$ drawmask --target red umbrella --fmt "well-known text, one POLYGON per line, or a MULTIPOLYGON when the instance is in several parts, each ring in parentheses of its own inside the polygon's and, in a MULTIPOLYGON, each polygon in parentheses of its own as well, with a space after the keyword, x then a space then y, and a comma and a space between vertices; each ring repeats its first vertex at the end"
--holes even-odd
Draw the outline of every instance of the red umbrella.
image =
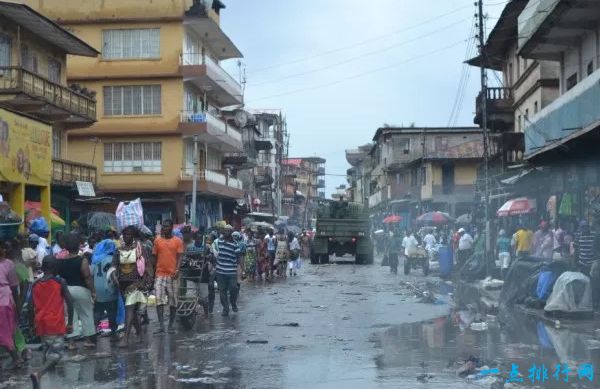
POLYGON ((396 223, 400 222, 402 219, 402 217, 398 215, 390 215, 383 219, 383 223, 387 224, 396 223))
POLYGON ((535 200, 530 199, 526 198, 518 198, 507 201, 497 212, 497 215, 502 217, 507 216, 527 214, 532 212, 536 209, 536 205, 535 200))
POLYGON ((438 224, 442 225, 453 221, 453 218, 449 214, 442 212, 436 211, 434 212, 428 212, 418 217, 416 221, 426 224, 438 224))

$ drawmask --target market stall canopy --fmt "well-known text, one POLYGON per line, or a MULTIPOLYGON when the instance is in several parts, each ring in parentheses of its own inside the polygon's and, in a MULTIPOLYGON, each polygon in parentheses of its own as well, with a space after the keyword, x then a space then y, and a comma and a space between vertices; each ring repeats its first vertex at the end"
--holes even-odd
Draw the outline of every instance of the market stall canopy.
POLYGON ((86 220, 85 227, 92 230, 116 230, 117 225, 116 216, 113 214, 105 212, 96 212, 87 214, 87 218, 86 220))
POLYGON ((532 212, 536 209, 536 204, 535 200, 526 198, 517 198, 507 201, 497 212, 497 216, 503 217, 508 216, 528 214, 532 212))
POLYGON ((428 212, 418 217, 417 221, 424 224, 443 225, 455 221, 449 214, 438 211, 433 212, 428 212))
POLYGON ((387 224, 396 223, 400 222, 402 219, 402 217, 398 215, 389 215, 383 219, 383 223, 387 224))
POLYGON ((472 222, 472 218, 471 214, 464 214, 458 217, 457 216, 455 223, 458 224, 471 224, 472 222))

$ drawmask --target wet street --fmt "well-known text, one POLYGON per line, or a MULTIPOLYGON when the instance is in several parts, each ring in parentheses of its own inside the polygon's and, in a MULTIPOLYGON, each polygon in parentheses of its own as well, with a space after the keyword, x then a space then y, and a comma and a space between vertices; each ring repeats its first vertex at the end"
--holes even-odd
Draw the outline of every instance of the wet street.
MULTIPOLYGON (((461 378, 455 372, 464 360, 473 356, 502 371, 510 369, 511 363, 519 364, 527 385, 527 369, 533 362, 552 367, 559 361, 573 364, 594 361, 591 336, 516 317, 513 323, 501 328, 492 318, 488 318, 488 330, 474 331, 468 325, 471 314, 452 310, 452 288, 435 276, 423 277, 420 270, 409 276, 389 274, 389 269, 378 264, 366 266, 342 263, 326 265, 305 265, 299 276, 267 285, 243 284, 239 312, 227 318, 220 317, 220 303, 210 318, 201 317, 193 331, 158 337, 152 335, 153 322, 144 341, 127 350, 111 349, 107 338, 101 338, 96 352, 75 351, 41 382, 43 387, 74 388, 153 388, 176 387, 182 388, 261 387, 305 388, 408 387, 490 387, 494 378, 461 378), (422 303, 403 285, 403 280, 422 286, 425 279, 435 285, 436 298, 433 303, 422 303)), ((10 381, 10 387, 29 387, 26 368, 10 381)), ((550 373, 550 380, 542 387, 559 387, 567 385, 553 381, 550 373)), ((36 367, 41 363, 37 353, 30 366, 36 367)), ((577 379, 572 377, 570 385, 576 385, 577 379)))

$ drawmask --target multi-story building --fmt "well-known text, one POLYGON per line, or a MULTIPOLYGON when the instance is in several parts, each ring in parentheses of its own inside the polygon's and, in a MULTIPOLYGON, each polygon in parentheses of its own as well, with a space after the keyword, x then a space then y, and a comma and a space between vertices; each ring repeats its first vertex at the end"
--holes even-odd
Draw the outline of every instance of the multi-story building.
POLYGON ((539 204, 557 205, 547 210, 549 218, 588 218, 598 225, 600 214, 600 161, 598 157, 597 148, 600 137, 600 52, 600 17, 598 2, 579 0, 531 0, 519 16, 518 43, 520 56, 537 61, 551 61, 558 65, 559 97, 530 117, 528 125, 524 128, 525 136, 525 158, 530 164, 547 168, 541 190, 533 189, 539 204), (565 202, 570 207, 562 207, 565 202))
MULTIPOLYGON (((93 166, 72 162, 67 159, 75 156, 66 147, 67 133, 88 127, 96 121, 96 102, 94 93, 77 85, 67 85, 67 55, 95 58, 98 54, 95 49, 39 13, 25 5, 5 2, 0 3, 0 97, 0 192, 18 214, 24 215, 24 200, 41 201, 41 213, 50 221, 50 203, 68 220, 71 202, 77 195, 76 181, 96 184, 96 170, 93 166)), ((84 135, 87 128, 79 132, 84 135)))
POLYGON ((473 202, 477 168, 481 164, 483 153, 483 141, 481 129, 473 127, 456 127, 452 128, 438 127, 419 128, 415 127, 390 127, 378 129, 373 138, 374 144, 369 154, 374 165, 370 175, 368 206, 375 211, 391 211, 401 214, 408 220, 425 211, 443 211, 458 215, 469 212, 473 202))
POLYGON ((284 188, 283 209, 284 213, 290 218, 291 223, 306 227, 311 227, 312 221, 316 216, 316 212, 320 203, 325 201, 325 159, 318 157, 305 157, 303 158, 289 158, 283 161, 284 188))
POLYGON ((74 57, 69 59, 68 80, 98 91, 98 122, 85 131, 75 130, 69 135, 69 154, 78 161, 96 166, 98 170, 98 184, 104 193, 120 200, 141 197, 148 225, 152 226, 157 219, 172 218, 178 222, 184 222, 188 218, 194 169, 199 177, 197 211, 200 225, 209 225, 232 213, 237 199, 244 198, 241 183, 222 163, 226 154, 243 151, 241 130, 223 118, 221 108, 242 104, 242 90, 239 82, 222 68, 221 61, 243 56, 220 26, 220 14, 225 6, 221 1, 183 0, 163 1, 141 0, 91 0, 86 2, 25 0, 33 7, 47 14, 101 52, 99 58, 83 59, 74 57), (198 159, 194 162, 194 138, 198 144, 198 159))
MULTIPOLYGON (((515 195, 515 190, 526 177, 519 172, 511 172, 508 168, 522 164, 525 150, 525 135, 524 130, 529 124, 531 118, 557 98, 559 91, 559 64, 541 59, 528 59, 519 55, 518 31, 519 27, 518 17, 528 6, 528 0, 511 0, 504 8, 496 24, 489 35, 483 49, 483 53, 467 62, 474 66, 483 66, 495 72, 488 74, 489 84, 501 86, 487 88, 487 127, 490 132, 490 139, 496 152, 490 155, 488 181, 492 206, 497 208, 510 197, 515 195), (511 180, 510 177, 516 177, 520 175, 518 180, 511 180), (502 77, 497 76, 497 71, 502 77)), ((482 127, 482 93, 477 96, 475 123, 482 127)), ((480 169, 477 192, 482 196, 485 182, 483 169, 480 169)))
POLYGON ((352 166, 347 171, 349 186, 349 200, 358 203, 364 204, 368 202, 369 193, 368 189, 370 181, 371 161, 369 156, 369 152, 373 146, 372 144, 366 144, 354 149, 350 149, 345 151, 347 162, 352 166))

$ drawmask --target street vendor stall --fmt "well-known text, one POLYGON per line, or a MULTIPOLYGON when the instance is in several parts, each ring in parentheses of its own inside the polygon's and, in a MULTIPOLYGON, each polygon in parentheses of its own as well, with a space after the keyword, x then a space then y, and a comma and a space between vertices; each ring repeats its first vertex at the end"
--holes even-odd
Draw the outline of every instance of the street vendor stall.
POLYGON ((23 222, 25 215, 25 203, 26 191, 39 198, 41 215, 47 220, 51 220, 50 204, 51 162, 51 148, 52 130, 51 126, 5 109, 0 109, 0 192, 8 202, 10 206, 23 222))

